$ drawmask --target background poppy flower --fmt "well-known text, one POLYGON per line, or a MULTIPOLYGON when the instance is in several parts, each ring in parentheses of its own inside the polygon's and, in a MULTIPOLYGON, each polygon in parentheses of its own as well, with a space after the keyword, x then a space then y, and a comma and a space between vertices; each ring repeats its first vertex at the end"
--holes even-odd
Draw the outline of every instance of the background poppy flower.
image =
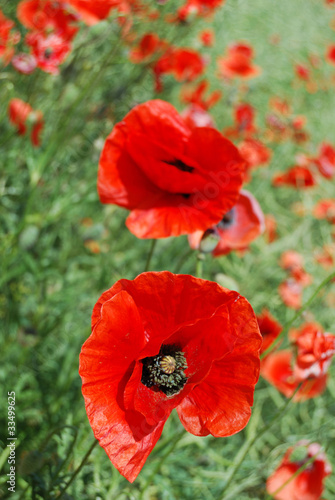
POLYGON ((188 275, 174 275, 170 272, 142 273, 133 281, 122 279, 101 296, 94 308, 92 318, 92 334, 82 347, 80 358, 80 372, 87 413, 94 434, 118 470, 131 482, 135 479, 160 436, 165 422, 173 408, 176 408, 181 421, 187 431, 199 436, 211 435, 218 437, 229 436, 241 430, 250 418, 254 387, 258 379, 261 338, 255 316, 249 303, 236 292, 222 288, 216 283, 198 279, 188 275))
POLYGON ((294 401, 302 401, 313 398, 320 395, 325 390, 328 376, 326 373, 318 376, 309 376, 305 379, 302 380, 299 376, 296 376, 294 368, 294 358, 293 353, 290 349, 280 350, 281 351, 272 352, 262 360, 261 367, 261 374, 263 378, 273 385, 276 389, 287 397, 290 398, 301 383, 301 387, 294 396, 294 401))
POLYGON ((20 39, 20 35, 18 32, 12 31, 15 25, 13 21, 7 18, 0 9, 0 60, 6 65, 10 62, 14 54, 14 49, 13 45, 17 44, 20 39))
POLYGON ((335 199, 327 199, 323 200, 320 200, 315 206, 313 210, 313 212, 314 216, 320 219, 324 219, 328 220, 331 224, 335 224, 335 199))
POLYGON ((319 171, 322 176, 329 179, 333 177, 335 173, 335 148, 331 144, 327 143, 322 143, 320 147, 319 154, 318 158, 313 159, 319 171))
POLYGON ((282 326, 271 314, 267 309, 263 309, 262 313, 259 315, 257 315, 257 319, 260 330, 263 340, 261 351, 261 354, 268 349, 273 342, 278 336, 282 330, 282 326))
POLYGON ((38 110, 34 111, 32 107, 27 103, 18 98, 14 98, 10 101, 8 109, 9 119, 12 124, 16 126, 19 135, 24 135, 27 130, 28 121, 31 125, 31 141, 34 146, 38 146, 40 143, 40 134, 42 130, 44 125, 43 116, 42 112, 38 110))
POLYGON ((220 221, 224 213, 230 210, 237 200, 242 182, 244 163, 234 145, 213 128, 203 127, 190 129, 174 108, 169 104, 160 100, 153 100, 135 107, 128 114, 113 130, 107 139, 100 159, 98 177, 98 192, 102 203, 113 203, 132 210, 126 224, 130 231, 140 238, 159 238, 191 233, 199 229, 203 230, 220 221))
MULTIPOLYGON (((219 240, 213 251, 214 256, 224 255, 233 250, 243 250, 264 231, 265 227, 264 220, 264 215, 257 201, 253 195, 246 190, 242 190, 239 198, 236 204, 223 218, 215 227, 219 240)), ((188 237, 191 248, 198 248, 203 237, 207 236, 206 232, 198 231, 188 237)))
POLYGON ((316 181, 312 173, 308 168, 301 166, 297 165, 292 167, 284 173, 275 175, 273 179, 273 186, 292 186, 298 188, 303 188, 312 187, 316 185, 316 181))
POLYGON ((313 443, 308 446, 306 455, 304 459, 299 461, 294 461, 292 455, 296 447, 309 444, 303 440, 295 446, 288 449, 282 461, 279 466, 271 475, 268 479, 266 484, 266 488, 269 494, 274 495, 275 500, 320 500, 323 490, 323 481, 331 472, 331 467, 324 453, 321 452, 321 446, 317 443, 313 443), (315 456, 315 460, 311 462, 308 466, 295 477, 291 477, 308 461, 315 456), (293 478, 276 494, 274 493, 290 479, 293 478))
POLYGON ((228 47, 227 55, 218 59, 218 66, 220 74, 225 77, 230 78, 238 77, 243 78, 252 78, 260 74, 261 68, 253 64, 252 59, 254 54, 251 46, 246 43, 237 43, 228 47))
POLYGON ((71 6, 80 16, 84 23, 90 26, 95 24, 108 17, 110 13, 110 11, 114 8, 121 11, 130 12, 131 9, 130 4, 127 0, 68 0, 68 2, 71 6))

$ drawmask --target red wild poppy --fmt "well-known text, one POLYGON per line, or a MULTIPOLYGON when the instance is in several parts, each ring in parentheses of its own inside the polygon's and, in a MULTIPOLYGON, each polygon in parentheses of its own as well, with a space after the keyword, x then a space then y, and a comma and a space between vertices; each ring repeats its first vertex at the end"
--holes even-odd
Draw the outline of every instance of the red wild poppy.
POLYGON ((229 46, 227 55, 218 59, 218 65, 220 74, 224 77, 231 78, 237 77, 244 78, 252 78, 260 74, 261 68, 252 63, 252 59, 254 54, 251 46, 246 43, 237 43, 229 46))
POLYGON ((308 81, 310 77, 310 71, 305 65, 301 64, 297 64, 295 67, 295 73, 299 79, 306 81, 308 81))
POLYGON ((201 16, 205 17, 213 13, 215 9, 221 6, 224 2, 224 0, 187 0, 185 4, 178 10, 177 15, 177 20, 184 22, 188 20, 189 17, 194 16, 201 16))
POLYGON ((291 397, 300 384, 302 384, 300 388, 294 396, 294 401, 301 401, 313 398, 320 395, 325 390, 328 376, 326 373, 316 377, 311 375, 306 379, 302 380, 300 377, 295 375, 295 369, 293 365, 294 361, 294 357, 292 352, 290 349, 280 350, 281 351, 272 352, 262 360, 261 369, 261 375, 279 391, 287 397, 291 397))
POLYGON ((28 124, 31 124, 31 141, 34 146, 39 146, 40 142, 39 136, 44 125, 43 116, 42 112, 38 110, 34 111, 32 107, 27 103, 17 98, 15 98, 10 101, 8 110, 9 118, 10 122, 16 126, 19 134, 22 135, 26 133, 28 124))
POLYGON ((297 356, 294 371, 294 376, 302 380, 312 376, 318 377, 326 373, 328 369, 335 352, 335 335, 323 332, 323 328, 317 323, 313 322, 304 323, 299 329, 294 329, 290 331, 290 338, 297 348, 297 356))
POLYGON ((272 155, 272 151, 266 147, 266 145, 259 140, 257 140, 250 138, 246 138, 238 147, 239 151, 242 157, 247 163, 247 176, 249 170, 253 169, 266 164, 270 161, 272 155))
POLYGON ((11 62, 14 68, 19 72, 23 74, 30 74, 35 70, 37 66, 37 62, 35 57, 33 55, 25 53, 20 53, 15 55, 14 56, 11 62))
POLYGON ((330 45, 327 50, 326 58, 331 64, 335 64, 335 45, 330 45))
POLYGON ((189 236, 189 241, 191 248, 204 248, 204 241, 209 236, 217 234, 218 238, 218 242, 213 250, 213 255, 216 256, 224 255, 234 250, 243 250, 263 232, 265 228, 263 212, 254 196, 246 190, 242 190, 239 198, 236 204, 223 218, 217 225, 206 230, 205 233, 198 231, 189 236))
POLYGON ((293 250, 287 250, 281 254, 280 261, 280 266, 284 269, 289 271, 293 271, 297 269, 303 268, 304 262, 303 256, 299 253, 293 250))
POLYGON ((33 56, 35 57, 37 67, 48 73, 55 74, 59 74, 59 67, 65 60, 71 50, 71 46, 68 41, 65 40, 61 37, 55 34, 45 35, 41 32, 31 32, 26 35, 26 42, 32 49, 33 56))
POLYGON ((327 143, 322 143, 320 148, 319 155, 314 161, 319 171, 322 176, 329 179, 333 177, 335 173, 335 148, 331 144, 327 143))
POLYGON ((269 494, 274 495, 275 500, 320 500, 324 489, 323 484, 325 477, 331 473, 331 466, 327 459, 325 454, 321 451, 321 446, 317 443, 308 444, 305 440, 297 443, 295 447, 288 449, 282 461, 279 466, 268 479, 266 484, 266 488, 269 494), (292 455, 296 448, 302 446, 307 446, 305 457, 301 460, 297 461, 292 460, 292 455), (316 457, 306 468, 297 475, 295 475, 300 468, 309 461, 312 457, 316 457), (278 493, 275 492, 280 489, 278 493))
POLYGON ((200 32, 199 37, 202 43, 205 47, 212 47, 214 43, 214 38, 215 36, 213 30, 209 29, 208 29, 200 32))
POLYGON ((263 340, 262 348, 261 349, 261 353, 267 350, 274 341, 282 331, 282 326, 271 314, 267 309, 263 309, 262 313, 259 315, 257 315, 257 319, 260 330, 263 340))
POLYGON ((172 74, 177 81, 182 81, 191 82, 202 74, 205 68, 205 64, 203 59, 199 53, 196 50, 187 48, 180 48, 170 47, 165 53, 155 64, 153 68, 156 82, 156 91, 160 92, 162 89, 161 75, 166 74, 172 74))
POLYGON ((292 167, 284 173, 275 175, 273 179, 273 186, 291 186, 302 189, 315 186, 316 184, 316 180, 311 172, 308 168, 297 165, 292 167))
POLYGON ((42 32, 46 35, 54 33, 66 41, 71 41, 77 32, 79 28, 73 24, 77 21, 77 17, 66 11, 64 2, 56 2, 52 0, 24 0, 19 3, 17 9, 17 17, 23 25, 31 30, 42 32))
POLYGON ((320 200, 315 206, 313 212, 314 216, 318 218, 319 219, 325 219, 332 224, 335 224, 335 199, 323 199, 325 200, 320 200))
POLYGON ((157 34, 153 33, 146 33, 141 39, 138 44, 138 46, 132 49, 129 56, 130 60, 135 63, 139 63, 146 60, 151 58, 155 53, 161 49, 166 46, 166 42, 160 39, 157 34))
POLYGON ((108 17, 112 9, 116 9, 119 11, 129 13, 131 10, 131 3, 135 3, 134 0, 74 0, 67 0, 71 6, 80 16, 83 22, 90 26, 95 24, 108 17))
POLYGON ((254 389, 259 373, 259 352, 261 338, 254 313, 249 303, 236 292, 222 288, 216 283, 198 279, 188 275, 176 275, 166 271, 140 274, 134 281, 122 279, 101 296, 94 308, 92 318, 92 334, 82 347, 80 358, 80 369, 87 414, 95 436, 115 466, 130 482, 134 481, 160 436, 166 420, 175 407, 186 430, 194 435, 222 437, 232 435, 244 428, 250 417, 254 389))
POLYGON ((293 309, 298 309, 302 306, 302 302, 303 286, 299 283, 293 278, 289 278, 279 285, 278 291, 281 298, 285 305, 293 309))
POLYGON ((14 45, 18 43, 20 39, 20 33, 11 31, 15 25, 13 21, 7 18, 0 9, 0 60, 6 65, 10 62, 14 54, 14 45))
POLYGON ((117 124, 107 139, 100 160, 98 178, 98 190, 101 202, 116 204, 132 211, 126 223, 130 231, 140 238, 160 238, 190 233, 199 230, 204 230, 220 221, 223 215, 231 209, 237 201, 243 178, 244 164, 236 147, 213 128, 203 127, 190 129, 174 108, 169 104, 159 99, 135 106, 121 122, 117 124))
POLYGON ((218 103, 222 96, 222 92, 218 90, 211 92, 206 98, 205 95, 208 90, 209 85, 207 80, 203 80, 195 86, 184 86, 181 92, 180 98, 182 102, 198 106, 205 110, 209 110, 213 106, 218 103))

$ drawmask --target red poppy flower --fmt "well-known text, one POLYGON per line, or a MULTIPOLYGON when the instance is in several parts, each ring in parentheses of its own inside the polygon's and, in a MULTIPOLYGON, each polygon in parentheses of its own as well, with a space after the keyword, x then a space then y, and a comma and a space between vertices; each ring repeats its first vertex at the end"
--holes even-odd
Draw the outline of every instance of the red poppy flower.
POLYGON ((214 38, 215 36, 213 30, 209 29, 208 29, 200 32, 199 37, 202 43, 205 47, 212 47, 214 43, 214 38))
POLYGON ((239 198, 236 204, 223 218, 215 227, 211 228, 204 233, 202 231, 198 231, 189 236, 189 243, 192 248, 198 248, 202 246, 201 242, 214 232, 217 233, 219 241, 213 250, 213 255, 216 256, 224 255, 233 250, 243 250, 263 232, 265 227, 264 222, 264 215, 257 201, 252 194, 247 191, 242 190, 239 198))
POLYGON ((236 292, 225 289, 215 283, 184 275, 174 275, 168 272, 142 274, 132 281, 122 279, 102 295, 94 308, 92 318, 92 334, 82 347, 80 358, 80 369, 87 414, 95 436, 115 466, 130 482, 134 481, 160 436, 164 425, 172 409, 176 408, 181 421, 187 431, 199 436, 211 435, 221 437, 232 435, 244 428, 250 418, 254 387, 258 379, 261 338, 253 311, 249 303, 236 292))
POLYGON ((184 6, 178 9, 177 14, 177 20, 184 22, 187 21, 190 16, 200 16, 204 17, 209 15, 213 13, 213 11, 224 3, 224 0, 187 0, 184 6))
POLYGON ((318 323, 312 322, 303 324, 299 329, 292 329, 290 332, 290 338, 297 348, 297 354, 296 363, 294 369, 294 375, 302 380, 312 376, 318 377, 326 373, 333 357, 335 353, 335 336, 329 333, 324 333, 322 328, 318 323))
POLYGON ((273 179, 273 186, 291 186, 302 189, 315 186, 316 184, 316 180, 311 172, 308 168, 297 165, 292 167, 284 173, 275 175, 273 179))
POLYGON ((95 24, 108 17, 112 9, 116 9, 123 12, 131 12, 131 2, 126 0, 67 0, 71 6, 80 16, 84 23, 90 26, 95 24))
POLYGON ((39 68, 48 73, 55 74, 59 74, 59 65, 61 65, 71 51, 71 45, 61 37, 55 34, 45 35, 41 32, 33 32, 26 35, 26 42, 32 49, 33 56, 35 57, 36 63, 39 68))
POLYGON ((286 306, 295 309, 299 309, 302 305, 302 299, 303 289, 302 285, 296 282, 293 278, 289 278, 279 285, 279 294, 282 300, 286 306))
POLYGON ((199 53, 196 50, 187 48, 180 48, 170 47, 165 53, 155 64, 153 68, 156 82, 156 91, 159 92, 162 90, 161 76, 164 74, 172 74, 177 81, 192 81, 201 75, 206 67, 203 59, 199 53))
POLYGON ((252 78, 260 74, 261 70, 260 68, 252 63, 253 53, 252 47, 246 43, 237 43, 228 47, 228 53, 226 56, 218 58, 218 65, 220 74, 225 77, 230 78, 238 77, 243 78, 252 78))
POLYGON ((319 155, 314 161, 319 171, 323 177, 328 178, 332 178, 335 173, 335 148, 331 144, 327 143, 322 143, 320 149, 319 155))
POLYGON ((298 268, 298 269, 303 267, 304 261, 303 256, 299 253, 293 250, 287 250, 281 254, 280 261, 280 266, 284 269, 290 271, 292 271, 298 268))
POLYGON ((263 309, 262 313, 259 315, 257 315, 257 319, 261 334, 263 338, 263 342, 261 350, 261 354, 262 353, 267 350, 274 341, 282 331, 282 326, 271 314, 267 309, 263 309))
POLYGON ((235 121, 238 127, 239 131, 244 132, 254 133, 256 131, 254 123, 255 117, 255 111, 253 106, 248 103, 241 103, 235 107, 234 112, 235 121))
POLYGON ((131 61, 135 63, 139 63, 143 61, 152 57, 156 52, 160 50, 165 46, 167 42, 161 41, 157 34, 153 33, 146 33, 141 39, 137 47, 133 48, 130 53, 129 57, 131 61))
POLYGON ((269 494, 274 495, 275 500, 320 500, 323 492, 323 484, 325 477, 331 473, 331 466, 323 452, 321 452, 321 446, 316 443, 309 444, 305 441, 301 441, 294 447, 288 449, 280 465, 268 479, 266 484, 266 488, 269 494), (305 458, 300 461, 292 461, 292 454, 297 446, 308 446, 305 458), (315 458, 306 468, 297 475, 293 477, 301 467, 313 457, 315 458), (282 489, 281 487, 288 481, 289 481, 282 489), (277 489, 281 490, 276 494, 277 489))
POLYGON ((10 62, 14 54, 14 49, 13 45, 17 44, 20 39, 20 35, 18 32, 12 31, 15 25, 13 21, 7 18, 0 9, 0 60, 6 65, 10 62))
POLYGON ((220 100, 222 96, 222 92, 217 90, 213 91, 206 98, 204 94, 208 91, 208 80, 204 80, 200 82, 194 87, 187 86, 182 89, 180 98, 182 102, 198 106, 205 110, 209 110, 213 106, 220 100))
POLYGON ((46 36, 53 32, 66 41, 71 41, 79 29, 74 24, 77 20, 76 16, 66 11, 64 7, 64 2, 55 2, 52 0, 24 0, 19 3, 17 9, 17 17, 24 26, 34 31, 43 32, 46 36))
POLYGON ((276 389, 287 397, 291 397, 300 384, 302 384, 300 388, 294 396, 294 401, 301 401, 313 398, 320 395, 325 390, 328 376, 327 374, 322 374, 317 377, 311 376, 303 380, 295 375, 293 366, 294 359, 292 351, 288 349, 272 352, 262 360, 261 369, 261 374, 263 378, 273 385, 276 389))
POLYGON ((272 151, 265 146, 261 141, 250 138, 246 138, 238 147, 239 151, 242 157, 247 163, 247 169, 251 169, 267 164, 270 160, 272 155, 272 151))
POLYGON ((316 261, 321 265, 327 270, 332 270, 335 266, 335 245, 333 242, 332 244, 324 245, 323 249, 316 254, 316 261))
POLYGON ((310 77, 310 72, 308 68, 305 65, 301 64, 297 64, 295 67, 295 73, 299 79, 306 81, 308 81, 310 77))
POLYGON ((27 103, 17 98, 15 98, 10 101, 8 110, 9 118, 10 122, 16 126, 19 134, 22 135, 26 133, 28 123, 31 124, 31 141, 34 146, 38 146, 40 142, 39 136, 44 125, 42 112, 38 110, 34 111, 32 107, 27 103))
POLYGON ((335 64, 335 45, 330 45, 327 50, 326 58, 331 64, 335 64))
POLYGON ((236 147, 213 128, 203 127, 190 129, 174 108, 169 104, 160 100, 154 100, 137 106, 131 110, 121 123, 117 124, 107 139, 100 160, 98 178, 98 190, 101 202, 117 204, 132 211, 126 223, 130 231, 140 238, 160 238, 190 233, 200 229, 204 230, 221 220, 222 216, 231 209, 237 200, 242 182, 244 164, 236 147))

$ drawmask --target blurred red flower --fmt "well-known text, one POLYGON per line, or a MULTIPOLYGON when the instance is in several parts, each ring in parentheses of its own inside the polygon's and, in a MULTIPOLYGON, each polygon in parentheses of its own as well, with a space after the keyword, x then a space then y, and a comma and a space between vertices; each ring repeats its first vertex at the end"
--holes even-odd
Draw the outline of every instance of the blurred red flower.
POLYGON ((328 220, 331 224, 335 224, 335 199, 323 199, 325 200, 320 200, 315 206, 313 212, 314 216, 319 219, 324 219, 328 220))
POLYGON ((301 64, 297 64, 295 67, 295 72, 298 78, 302 79, 300 80, 308 81, 310 77, 310 72, 308 68, 305 65, 301 64))
POLYGON ((37 67, 48 73, 55 74, 59 74, 59 67, 64 61, 70 52, 71 50, 71 45, 61 37, 55 34, 45 35, 41 32, 31 32, 26 35, 26 44, 32 48, 32 53, 36 61, 37 67))
POLYGON ((130 231, 140 238, 160 238, 190 233, 199 230, 205 230, 222 219, 223 214, 229 211, 237 201, 243 178, 244 163, 234 145, 213 128, 203 127, 190 129, 179 114, 170 104, 160 100, 152 100, 134 107, 120 123, 116 125, 106 141, 100 160, 98 176, 98 192, 102 203, 113 203, 132 211, 126 223, 130 231))
POLYGON ((202 74, 205 68, 205 64, 203 58, 196 50, 188 48, 180 48, 170 47, 158 60, 153 66, 153 70, 156 84, 155 88, 157 92, 161 92, 162 88, 161 76, 164 74, 172 74, 177 81, 192 81, 202 74))
POLYGON ((135 63, 139 63, 152 57, 157 51, 161 50, 166 46, 166 42, 160 39, 157 34, 153 33, 147 33, 142 37, 137 46, 131 50, 129 57, 131 61, 135 63))
POLYGON ((285 305, 293 309, 298 309, 302 306, 302 302, 303 286, 294 279, 293 278, 289 278, 279 285, 278 291, 281 298, 285 305))
POLYGON ((257 319, 260 330, 263 340, 261 351, 261 355, 265 350, 266 351, 282 331, 282 326, 272 315, 267 309, 263 309, 262 313, 259 315, 257 315, 257 319))
POLYGON ((79 372, 82 378, 86 410, 94 434, 117 469, 130 481, 134 481, 160 436, 164 425, 174 407, 185 429, 194 435, 224 437, 234 434, 244 428, 250 418, 254 387, 258 379, 261 338, 254 313, 249 303, 236 292, 225 289, 215 283, 184 275, 174 275, 166 271, 158 273, 143 273, 132 281, 122 279, 101 296, 94 308, 92 318, 92 334, 82 347, 79 372))
POLYGON ((262 141, 250 138, 246 138, 243 142, 239 144, 238 148, 242 158, 246 161, 247 165, 247 170, 246 172, 248 177, 249 170, 267 164, 271 160, 272 152, 262 141))
POLYGON ((23 74, 30 74, 35 70, 37 66, 37 62, 35 57, 33 55, 25 53, 20 53, 15 55, 14 55, 11 62, 14 68, 18 71, 23 74))
POLYGON ((317 182, 311 171, 306 167, 297 165, 292 167, 284 173, 275 175, 273 179, 273 185, 277 187, 278 186, 291 186, 302 189, 315 186, 317 182))
POLYGON ((322 143, 320 148, 319 155, 314 161, 322 176, 326 178, 332 178, 335 173, 335 148, 331 144, 327 143, 322 143))
POLYGON ((191 87, 187 85, 182 89, 180 98, 182 102, 198 106, 205 110, 209 109, 213 106, 218 103, 222 96, 222 92, 218 90, 211 92, 206 98, 205 95, 208 90, 209 84, 207 80, 203 80, 196 85, 191 87))
POLYGON ((216 226, 211 228, 204 232, 198 231, 188 236, 191 248, 200 248, 204 246, 203 242, 208 236, 211 237, 217 233, 218 241, 213 250, 211 249, 214 256, 224 255, 234 250, 243 250, 263 232, 265 228, 264 219, 264 215, 257 201, 253 195, 245 190, 241 190, 239 199, 236 204, 223 218, 216 226))
POLYGON ((45 36, 55 33, 65 41, 71 41, 77 32, 79 28, 73 24, 77 21, 77 17, 70 13, 65 8, 65 2, 56 2, 52 0, 23 0, 18 4, 17 11, 17 17, 23 25, 31 30, 41 32, 45 34, 45 36))
POLYGON ((301 441, 294 447, 288 449, 282 461, 278 467, 268 479, 266 484, 266 488, 269 494, 274 495, 275 500, 320 500, 323 492, 323 484, 325 477, 331 473, 331 466, 321 448, 319 444, 315 443, 309 444, 305 441, 301 441), (299 461, 292 461, 292 455, 295 449, 300 446, 307 446, 307 451, 305 458, 299 461), (306 468, 297 475, 293 477, 301 467, 309 461, 312 457, 316 457, 306 468), (281 487, 288 481, 289 481, 282 489, 281 487), (280 488, 280 492, 276 493, 280 488))
POLYGON ((234 126, 230 127, 224 129, 224 134, 231 138, 236 138, 234 139, 252 137, 257 130, 254 123, 255 117, 255 111, 252 105, 248 103, 242 103, 237 105, 234 109, 234 126))
POLYGON ((304 260, 302 255, 299 253, 293 250, 287 250, 282 253, 280 259, 280 266, 284 269, 290 271, 294 271, 294 270, 302 268, 304 264, 304 260))
POLYGON ((176 20, 183 22, 187 21, 189 17, 194 16, 200 16, 204 17, 209 15, 213 13, 215 9, 221 6, 224 2, 224 0, 187 0, 185 4, 180 8, 179 8, 177 12, 177 16, 176 20))
POLYGON ((302 380, 312 376, 318 377, 326 373, 333 357, 335 353, 335 335, 323 332, 323 328, 317 323, 313 322, 304 323, 299 329, 291 329, 289 336, 291 341, 297 348, 297 356, 294 368, 294 376, 302 380))
POLYGON ((261 369, 261 374, 263 378, 273 385, 276 389, 287 397, 290 398, 301 383, 301 387, 294 396, 294 401, 301 401, 313 398, 320 395, 325 390, 327 381, 327 374, 323 374, 317 377, 311 376, 304 380, 296 376, 293 368, 294 359, 293 352, 289 349, 272 352, 262 360, 261 369))
POLYGON ((7 18, 0 9, 0 60, 6 65, 10 62, 14 54, 14 45, 18 43, 20 39, 20 35, 18 32, 12 31, 15 25, 13 21, 7 18))
POLYGON ((137 2, 136 0, 66 0, 71 6, 80 16, 83 22, 90 26, 95 24, 108 17, 112 9, 115 9, 126 14, 131 12, 132 6, 136 6, 137 2))
POLYGON ((265 236, 268 243, 271 243, 277 239, 277 223, 275 217, 271 214, 266 214, 265 217, 265 236))
POLYGON ((211 115, 204 109, 198 105, 192 104, 187 107, 182 111, 181 115, 186 125, 191 129, 195 127, 215 127, 214 121, 211 115))
POLYGON ((44 125, 43 116, 42 112, 38 110, 35 111, 29 104, 17 98, 15 98, 10 101, 8 110, 9 118, 10 122, 17 127, 17 132, 21 135, 25 134, 27 130, 27 125, 31 123, 31 141, 34 146, 39 146, 40 142, 40 134, 42 129, 44 125))
POLYGON ((328 61, 332 64, 335 64, 335 45, 333 44, 328 47, 326 57, 328 61))
POLYGON ((207 29, 200 32, 199 37, 202 43, 205 47, 212 47, 214 43, 214 38, 215 36, 213 30, 209 29, 207 29))
POLYGON ((247 78, 252 78, 260 74, 261 68, 252 63, 252 59, 254 55, 252 47, 246 43, 237 43, 229 46, 227 55, 218 59, 218 65, 220 74, 225 77, 230 78, 236 77, 247 78))

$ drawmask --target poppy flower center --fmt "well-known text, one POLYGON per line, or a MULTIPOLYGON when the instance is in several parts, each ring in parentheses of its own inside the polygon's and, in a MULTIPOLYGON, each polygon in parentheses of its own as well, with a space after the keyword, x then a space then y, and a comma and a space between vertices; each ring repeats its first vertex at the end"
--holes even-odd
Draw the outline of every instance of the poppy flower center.
POLYGON ((163 162, 169 165, 175 166, 175 167, 184 172, 188 172, 191 173, 194 171, 194 167, 191 167, 183 162, 183 161, 179 159, 175 159, 171 161, 163 160, 163 162))
POLYGON ((144 358, 142 361, 143 366, 141 383, 155 391, 160 391, 169 397, 179 393, 187 382, 187 378, 184 373, 184 370, 187 369, 187 363, 184 354, 178 347, 163 345, 158 355, 151 357, 144 358))

